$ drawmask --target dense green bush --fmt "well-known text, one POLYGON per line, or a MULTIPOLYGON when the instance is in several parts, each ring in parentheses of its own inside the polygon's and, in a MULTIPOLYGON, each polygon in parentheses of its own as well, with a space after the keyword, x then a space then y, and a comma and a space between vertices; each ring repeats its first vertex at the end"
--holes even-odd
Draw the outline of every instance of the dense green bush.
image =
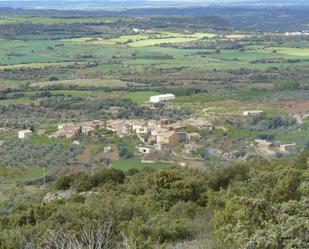
POLYGON ((278 91, 285 90, 299 90, 301 85, 299 81, 295 80, 277 80, 273 82, 273 86, 274 90, 278 91))
POLYGON ((123 184, 125 179, 125 173, 122 171, 114 169, 103 169, 103 170, 99 172, 92 176, 88 174, 83 172, 79 172, 71 175, 69 176, 64 176, 58 179, 55 183, 55 189, 58 190, 67 190, 71 188, 73 188, 79 192, 89 191, 90 190, 95 187, 108 183, 115 184, 123 184))
POLYGON ((73 195, 68 199, 57 201, 42 205, 37 201, 33 201, 26 207, 13 209, 13 213, 0 218, 0 249, 23 248, 24 243, 32 239, 37 248, 44 248, 44 243, 50 239, 50 233, 58 234, 59 239, 68 234, 81 242, 84 228, 95 227, 99 220, 104 224, 112 224, 111 245, 121 245, 125 237, 128 244, 138 249, 167 248, 201 248, 220 249, 227 248, 286 249, 290 248, 303 249, 308 247, 308 188, 309 152, 305 151, 297 157, 283 158, 272 162, 257 161, 218 168, 205 173, 200 171, 181 168, 169 168, 156 171, 143 170, 126 173, 112 169, 105 169, 93 175, 78 173, 58 179, 55 185, 56 189, 74 188, 80 191, 90 190, 89 195, 81 194, 73 195))

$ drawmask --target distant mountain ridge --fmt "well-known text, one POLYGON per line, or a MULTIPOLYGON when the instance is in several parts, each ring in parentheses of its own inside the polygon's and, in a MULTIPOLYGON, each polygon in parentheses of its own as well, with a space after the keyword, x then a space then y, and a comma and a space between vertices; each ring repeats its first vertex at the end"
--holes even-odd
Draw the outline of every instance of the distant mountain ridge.
POLYGON ((90 9, 94 10, 99 9, 115 9, 113 10, 122 9, 138 8, 161 7, 184 7, 197 6, 220 5, 240 5, 244 6, 255 5, 255 6, 276 5, 282 6, 283 5, 309 5, 309 2, 306 0, 274 0, 270 1, 266 0, 220 0, 222 1, 214 0, 47 0, 49 1, 41 0, 0 0, 0 7, 22 8, 35 9, 90 9))

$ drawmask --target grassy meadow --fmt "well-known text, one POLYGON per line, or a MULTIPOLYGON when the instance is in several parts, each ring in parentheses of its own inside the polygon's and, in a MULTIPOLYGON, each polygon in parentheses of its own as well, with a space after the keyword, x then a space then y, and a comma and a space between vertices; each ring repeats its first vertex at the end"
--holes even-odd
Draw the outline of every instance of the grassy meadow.
POLYGON ((140 170, 144 168, 148 168, 161 169, 170 166, 169 164, 161 163, 142 163, 140 159, 138 158, 136 159, 132 159, 120 160, 114 161, 113 165, 112 163, 112 168, 118 169, 122 170, 127 171, 131 169, 136 169, 140 170))

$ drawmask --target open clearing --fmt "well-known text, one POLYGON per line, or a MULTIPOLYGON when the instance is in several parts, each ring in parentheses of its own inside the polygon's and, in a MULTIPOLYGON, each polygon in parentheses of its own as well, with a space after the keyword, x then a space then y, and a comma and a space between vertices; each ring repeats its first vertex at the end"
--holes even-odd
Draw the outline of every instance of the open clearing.
POLYGON ((285 54, 291 56, 309 56, 309 48, 298 48, 280 47, 273 47, 265 49, 265 51, 271 52, 275 50, 278 52, 276 53, 285 54))
POLYGON ((0 70, 6 70, 22 68, 44 68, 56 66, 67 66, 75 64, 84 64, 84 62, 78 63, 80 62, 56 62, 54 63, 30 63, 24 64, 6 65, 2 65, 0 66, 0 70))
POLYGON ((69 24, 88 23, 107 22, 111 22, 117 18, 108 17, 92 18, 94 17, 82 18, 73 18, 75 17, 70 18, 52 17, 32 16, 3 16, 0 20, 0 25, 9 24, 18 24, 28 22, 26 23, 39 24, 69 24))
POLYGON ((183 34, 179 33, 165 32, 155 34, 142 34, 125 36, 121 36, 117 38, 110 39, 96 38, 80 38, 65 40, 64 41, 78 42, 91 44, 110 45, 126 45, 134 48, 139 47, 143 47, 159 45, 165 43, 173 43, 188 42, 204 38, 204 37, 211 38, 215 36, 214 34, 204 33, 183 34))
POLYGON ((128 159, 124 160, 118 160, 113 162, 112 167, 113 168, 122 170, 126 171, 130 169, 136 169, 140 170, 146 168, 152 168, 159 169, 170 166, 169 164, 159 163, 150 163, 148 164, 142 163, 140 159, 128 159))
POLYGON ((226 35, 225 37, 231 40, 239 40, 245 38, 250 38, 251 36, 252 35, 244 34, 228 34, 230 35, 226 35))
POLYGON ((141 103, 144 102, 149 101, 149 98, 152 96, 160 94, 158 92, 150 91, 143 91, 141 92, 129 92, 123 95, 124 98, 128 98, 135 102, 141 103))
POLYGON ((42 168, 35 167, 31 168, 17 169, 13 169, 2 167, 0 167, 0 179, 2 183, 6 182, 9 183, 13 183, 21 181, 29 180, 33 180, 42 177, 43 173, 43 172, 42 168))
POLYGON ((176 38, 163 38, 155 39, 157 38, 137 41, 130 43, 129 44, 130 47, 140 47, 153 46, 162 44, 167 43, 173 43, 190 42, 198 39, 200 38, 190 37, 178 37, 176 38))

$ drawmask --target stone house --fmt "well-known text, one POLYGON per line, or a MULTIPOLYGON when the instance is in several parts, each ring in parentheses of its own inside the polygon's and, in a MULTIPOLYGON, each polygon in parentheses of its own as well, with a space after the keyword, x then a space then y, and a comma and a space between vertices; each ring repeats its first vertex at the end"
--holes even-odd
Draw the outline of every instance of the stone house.
POLYGON ((201 137, 199 133, 195 132, 191 133, 189 133, 188 132, 187 137, 190 142, 194 142, 200 139, 201 137))
POLYGON ((185 125, 181 122, 175 122, 177 123, 173 123, 166 125, 162 126, 162 127, 167 129, 170 130, 179 131, 185 128, 187 126, 185 125))
POLYGON ((84 134, 89 135, 94 132, 95 128, 95 127, 88 125, 82 125, 81 128, 81 132, 84 134))
POLYGON ((293 144, 284 144, 280 145, 280 151, 284 152, 288 152, 292 151, 296 149, 296 143, 291 143, 293 144))
POLYGON ((114 132, 118 134, 122 134, 125 135, 129 134, 132 130, 133 128, 131 123, 127 120, 110 120, 106 122, 106 129, 110 131, 114 132))
POLYGON ((62 127, 64 128, 59 129, 57 132, 53 133, 50 137, 54 138, 61 137, 65 137, 69 139, 71 139, 77 136, 81 133, 81 126, 77 125, 69 125, 63 126, 62 127))
POLYGON ((161 150, 165 148, 169 148, 173 146, 178 144, 180 142, 179 135, 174 131, 169 131, 167 132, 163 132, 156 135, 156 144, 157 150, 161 150))
POLYGON ((153 149, 154 148, 152 148, 148 146, 139 146, 138 149, 139 153, 144 154, 150 154, 153 149))
POLYGON ((32 134, 32 131, 28 129, 24 130, 22 130, 18 131, 18 139, 25 139, 29 138, 32 134))
POLYGON ((94 130, 100 127, 101 125, 101 121, 97 120, 93 120, 95 121, 85 122, 80 124, 81 126, 81 132, 85 134, 89 135, 94 132, 94 130))
POLYGON ((149 131, 148 127, 145 121, 143 120, 132 120, 130 121, 132 125, 132 130, 137 134, 147 134, 149 131))
POLYGON ((208 128, 214 127, 213 126, 213 124, 206 120, 202 118, 191 118, 187 119, 182 122, 185 126, 189 126, 194 127, 200 129, 209 127, 208 128))

